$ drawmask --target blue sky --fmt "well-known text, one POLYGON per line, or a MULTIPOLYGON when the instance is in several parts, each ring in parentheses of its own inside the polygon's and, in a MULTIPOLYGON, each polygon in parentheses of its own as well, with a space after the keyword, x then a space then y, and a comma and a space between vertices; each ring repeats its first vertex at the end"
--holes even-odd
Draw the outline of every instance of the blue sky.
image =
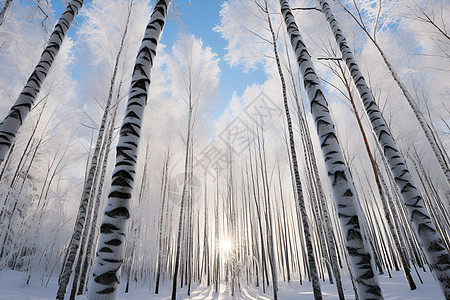
MULTIPOLYGON (((162 42, 170 47, 176 39, 177 33, 181 26, 183 26, 186 32, 195 34, 196 38, 201 38, 207 46, 211 47, 213 52, 217 53, 220 60, 219 64, 221 71, 220 78, 221 82, 218 105, 214 106, 213 119, 219 117, 227 106, 234 91, 239 95, 242 94, 246 87, 254 83, 264 83, 266 76, 262 70, 250 71, 246 74, 238 67, 231 68, 223 59, 226 52, 227 41, 221 38, 220 34, 214 31, 213 28, 220 23, 219 13, 223 0, 180 0, 175 2, 178 6, 180 17, 182 24, 177 24, 171 16, 169 18, 163 33, 162 42)), ((53 8, 55 11, 55 19, 59 17, 64 9, 62 1, 53 1, 53 8)), ((73 27, 68 34, 73 37, 77 27, 73 27)), ((85 7, 92 1, 85 1, 85 7)), ((79 16, 76 20, 80 22, 79 16)))
MULTIPOLYGON (((179 11, 181 14, 180 18, 186 31, 194 34, 202 39, 204 43, 212 48, 213 52, 217 53, 221 60, 219 65, 221 70, 221 84, 219 105, 216 106, 216 116, 220 115, 230 99, 235 90, 239 96, 245 90, 246 86, 255 83, 263 83, 266 77, 263 71, 251 71, 247 73, 243 73, 238 67, 232 68, 222 59, 226 53, 225 49, 227 45, 226 40, 222 39, 219 33, 213 31, 213 28, 220 23, 219 12, 224 1, 210 0, 190 0, 181 0, 177 2, 179 11)), ((176 37, 176 32, 179 26, 170 19, 163 33, 163 42, 170 45, 176 37)))

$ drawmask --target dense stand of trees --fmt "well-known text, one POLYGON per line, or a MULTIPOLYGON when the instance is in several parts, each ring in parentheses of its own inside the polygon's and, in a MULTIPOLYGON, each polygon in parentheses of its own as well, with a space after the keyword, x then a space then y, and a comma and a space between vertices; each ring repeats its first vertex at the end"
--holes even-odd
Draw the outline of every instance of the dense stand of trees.
MULTIPOLYGON (((345 299, 342 278, 350 276, 355 296, 360 299, 383 299, 383 289, 377 275, 402 270, 412 291, 419 286, 421 270, 430 270, 440 285, 444 297, 450 298, 450 265, 449 160, 445 145, 446 135, 439 133, 429 106, 425 112, 419 104, 419 88, 413 93, 384 50, 380 36, 387 23, 399 17, 393 12, 382 12, 382 2, 375 8, 367 2, 337 1, 296 2, 259 0, 248 3, 231 0, 222 5, 221 23, 216 29, 229 43, 227 59, 233 64, 242 59, 243 68, 251 69, 261 63, 269 76, 265 84, 245 90, 247 100, 233 102, 218 124, 216 142, 209 142, 204 116, 217 92, 219 68, 216 56, 202 41, 187 33, 180 33, 172 49, 157 47, 171 6, 171 0, 158 0, 150 9, 144 1, 126 0, 123 26, 116 25, 120 35, 116 48, 111 46, 110 72, 102 74, 102 100, 96 99, 103 114, 87 116, 99 127, 81 124, 92 132, 83 179, 78 178, 80 188, 72 191, 66 180, 66 171, 86 157, 70 158, 75 151, 72 139, 65 140, 55 149, 50 146, 61 135, 60 123, 54 121, 61 108, 54 104, 59 82, 48 87, 44 84, 74 18, 84 1, 70 1, 45 46, 39 62, 0 127, 0 268, 28 272, 27 284, 39 275, 43 285, 59 273, 57 299, 75 298, 87 292, 89 299, 116 299, 120 282, 125 282, 125 293, 137 285, 149 284, 158 295, 164 282, 172 282, 172 299, 176 299, 182 287, 191 295, 193 285, 204 284, 218 294, 226 285, 233 296, 253 285, 277 299, 279 281, 310 281, 315 299, 322 299, 321 282, 327 280, 336 286, 339 299, 345 299), (396 96, 405 97, 404 110, 413 109, 413 123, 423 132, 422 143, 411 142, 408 147, 396 138, 395 121, 387 115, 377 93, 377 84, 354 53, 350 32, 345 32, 337 21, 341 18, 352 22, 342 23, 347 30, 353 21, 367 39, 399 90, 396 96), (302 18, 307 14, 316 14, 321 23, 320 34, 304 32, 302 18), (59 203, 71 193, 80 199, 76 216, 59 203), (151 19, 145 28, 136 21, 142 1, 151 19), (349 101, 350 110, 343 116, 334 100, 341 97, 349 101), (349 138, 340 127, 351 119, 356 128, 349 138), (432 162, 425 161, 421 146, 432 151, 432 162), (359 142, 365 153, 357 158, 352 149, 359 142), (236 25, 239 11, 248 12, 249 18, 236 25), (115 138, 117 142, 114 171, 110 160, 115 138), (327 57, 312 58, 311 53, 319 48, 327 57), (133 51, 137 51, 134 68, 127 66, 133 51), (123 97, 128 97, 124 115, 120 113, 123 97), (143 122, 147 103, 149 107, 148 126, 143 122), (439 172, 431 172, 427 164, 439 166, 439 172), (140 40, 140 49, 135 49, 129 42, 140 40), (124 119, 117 133, 116 117, 124 119), (131 85, 128 95, 124 92, 127 83, 131 85), (355 159, 360 159, 362 167, 355 166, 355 159), (98 218, 104 207, 103 219, 98 218)), ((450 44, 445 26, 430 14, 427 5, 417 5, 403 12, 418 22, 427 23, 439 39, 435 44, 445 55, 450 44)), ((17 2, 6 0, 0 12, 0 32, 15 16, 10 14, 17 2)), ((114 9, 114 5, 93 0, 105 9, 114 9)))

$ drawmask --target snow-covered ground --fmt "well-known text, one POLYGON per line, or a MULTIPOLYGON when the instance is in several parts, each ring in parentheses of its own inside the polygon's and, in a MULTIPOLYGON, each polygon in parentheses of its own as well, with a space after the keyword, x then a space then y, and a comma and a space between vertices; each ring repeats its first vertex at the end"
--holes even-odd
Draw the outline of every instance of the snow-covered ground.
MULTIPOLYGON (((47 279, 42 280, 38 275, 33 276, 31 284, 27 286, 26 283, 28 275, 20 272, 10 271, 0 271, 0 300, 12 300, 16 299, 29 300, 55 299, 57 286, 56 278, 52 278, 48 283, 48 287, 44 287, 47 281, 47 279), (40 286, 43 281, 44 286, 40 286)), ((418 287, 416 291, 410 291, 402 272, 395 272, 392 279, 386 275, 380 276, 380 280, 382 287, 385 299, 430 300, 440 300, 444 298, 439 288, 437 283, 429 272, 420 274, 424 283, 421 285, 416 275, 414 278, 418 287)), ((187 289, 179 290, 178 295, 178 299, 218 299, 222 300, 231 299, 254 299, 267 300, 272 299, 272 290, 269 288, 264 295, 261 288, 249 287, 244 287, 232 298, 230 289, 222 284, 219 294, 214 293, 213 289, 203 286, 193 286, 190 298, 187 295, 187 289)), ((171 284, 168 282, 161 287, 159 296, 153 293, 153 287, 149 287, 131 286, 131 291, 127 294, 124 293, 124 288, 121 288, 120 299, 153 299, 157 300, 170 299, 171 291, 171 284)), ((313 299, 311 286, 309 282, 305 282, 301 286, 297 280, 290 283, 284 282, 280 282, 279 287, 279 299, 313 299)), ((337 299, 334 285, 322 282, 323 299, 337 299)), ((344 278, 344 283, 345 293, 348 299, 354 299, 351 284, 348 278, 344 278)), ((86 296, 76 298, 81 300, 85 300, 86 296)))

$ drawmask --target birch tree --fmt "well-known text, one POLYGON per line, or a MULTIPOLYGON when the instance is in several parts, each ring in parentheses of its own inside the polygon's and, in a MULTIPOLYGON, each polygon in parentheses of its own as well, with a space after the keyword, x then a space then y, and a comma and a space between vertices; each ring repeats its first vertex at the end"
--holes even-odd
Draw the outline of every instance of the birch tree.
MULTIPOLYGON (((176 246, 175 267, 173 276, 172 299, 176 296, 176 286, 178 279, 178 272, 182 270, 182 264, 180 264, 180 258, 184 236, 188 256, 186 266, 191 269, 192 265, 191 259, 192 253, 191 244, 192 232, 192 201, 194 196, 191 191, 192 185, 194 166, 193 162, 194 158, 194 130, 198 121, 199 111, 204 111, 206 105, 210 104, 208 100, 213 97, 218 85, 218 76, 219 72, 218 63, 216 56, 209 47, 204 47, 202 40, 196 39, 194 35, 182 33, 178 41, 172 48, 174 61, 169 68, 171 72, 172 80, 176 85, 175 90, 187 111, 187 117, 186 132, 182 139, 185 144, 184 155, 184 167, 182 188, 180 183, 181 194, 180 211, 180 218, 178 222, 176 246)), ((192 275, 190 269, 185 271, 185 275, 189 276, 188 281, 192 275)))
POLYGON ((170 147, 168 147, 167 153, 164 159, 164 164, 162 172, 161 187, 161 194, 160 192, 161 201, 160 218, 158 226, 159 228, 158 232, 159 234, 158 238, 158 242, 156 270, 155 269, 156 275, 155 294, 159 294, 159 286, 162 270, 161 272, 163 260, 163 229, 165 229, 164 224, 165 210, 165 206, 168 187, 169 186, 168 179, 169 165, 171 156, 170 155, 170 147))
POLYGON ((386 157, 409 214, 409 220, 413 224, 420 242, 434 273, 439 281, 444 294, 447 298, 450 297, 450 256, 444 244, 441 236, 437 230, 427 210, 419 190, 416 186, 408 169, 405 160, 400 152, 382 115, 365 80, 341 30, 337 21, 331 11, 329 4, 324 0, 318 0, 338 44, 344 60, 352 76, 355 85, 359 93, 375 133, 386 157))
MULTIPOLYGON (((97 222, 104 188, 104 187, 101 183, 97 188, 97 190, 93 215, 90 226, 89 236, 86 248, 86 256, 82 267, 77 295, 83 294, 86 282, 88 278, 88 270, 90 270, 95 244, 98 228, 97 222)), ((115 121, 117 113, 118 104, 114 109, 110 123, 109 128, 108 136, 104 143, 103 148, 101 152, 103 152, 103 163, 100 178, 100 182, 103 183, 105 179, 107 164, 110 152, 110 148, 112 141, 112 136, 114 132, 114 127, 115 121)), ((118 97, 120 94, 118 91, 118 97)))
POLYGON ((304 200, 298 165, 297 156, 295 146, 295 142, 290 113, 288 104, 286 84, 277 47, 277 41, 268 9, 267 0, 263 1, 265 6, 261 8, 266 15, 267 20, 272 40, 273 49, 277 66, 278 73, 280 77, 282 88, 283 101, 287 124, 288 128, 290 152, 295 180, 296 194, 302 221, 308 258, 308 262, 311 274, 312 284, 315 299, 322 299, 322 295, 320 285, 311 237, 309 221, 304 200))
POLYGON ((188 114, 188 122, 187 127, 185 156, 184 171, 183 184, 181 196, 180 209, 180 213, 177 231, 177 235, 175 263, 173 277, 172 292, 171 299, 176 300, 176 295, 178 279, 178 275, 180 263, 181 248, 182 240, 182 234, 184 230, 183 221, 185 217, 184 214, 188 192, 187 190, 188 186, 188 181, 190 177, 192 172, 192 167, 190 163, 190 159, 192 155, 192 149, 191 144, 192 136, 193 118, 195 118, 195 108, 191 97, 192 93, 190 89, 192 86, 192 77, 190 72, 187 80, 189 81, 188 88, 188 114))
POLYGON ((359 211, 354 187, 340 147, 325 97, 320 87, 320 83, 309 54, 301 36, 287 0, 280 0, 281 10, 298 64, 303 78, 305 89, 311 104, 311 109, 324 158, 337 209, 345 237, 346 245, 358 285, 358 295, 363 299, 382 299, 383 297, 373 265, 371 251, 364 239, 364 234, 361 229, 359 211))
POLYGON ((124 259, 124 245, 129 216, 130 202, 135 177, 138 146, 142 123, 143 112, 147 102, 148 90, 150 83, 150 75, 156 53, 157 45, 163 29, 171 0, 159 0, 156 4, 145 31, 144 37, 136 59, 127 106, 123 123, 120 130, 119 140, 116 149, 116 162, 112 177, 111 189, 100 228, 100 235, 97 250, 96 264, 93 269, 92 279, 90 280, 89 299, 116 299, 120 280, 120 269, 124 259))
POLYGON ((43 82, 47 76, 50 69, 61 47, 63 41, 75 17, 83 4, 83 0, 74 0, 69 2, 65 11, 60 18, 53 31, 37 65, 15 103, 7 114, 5 118, 0 124, 0 164, 2 163, 15 139, 19 129, 22 125, 31 109, 41 88, 43 82))
MULTIPOLYGON (((306 121, 305 110, 300 108, 299 97, 295 88, 292 91, 297 108, 296 111, 304 149, 305 162, 309 162, 310 167, 306 169, 310 174, 311 180, 316 192, 319 203, 319 207, 323 214, 323 217, 326 229, 326 234, 333 272, 336 280, 336 284, 338 295, 341 300, 345 299, 342 284, 341 277, 338 264, 336 244, 333 226, 330 219, 330 215, 326 198, 319 174, 316 157, 315 154, 308 125, 306 121)), ((295 86, 295 81, 293 77, 293 73, 291 65, 291 61, 289 53, 287 53, 288 65, 288 71, 291 78, 291 83, 295 86)))
POLYGON ((391 204, 392 215, 387 204, 392 203, 391 194, 386 190, 386 194, 383 190, 382 183, 382 174, 369 146, 369 142, 362 123, 360 115, 357 109, 350 84, 350 79, 347 78, 347 75, 340 63, 340 61, 334 61, 339 71, 333 72, 341 78, 342 83, 347 91, 347 96, 343 91, 339 90, 347 99, 351 103, 351 107, 359 128, 363 140, 367 155, 368 155, 380 198, 384 209, 385 217, 394 241, 394 244, 400 257, 401 262, 404 269, 405 276, 412 290, 416 289, 416 286, 410 272, 409 264, 405 255, 402 245, 398 236, 399 229, 395 225, 391 218, 398 219, 398 217, 393 206, 391 204))
POLYGON ((3 24, 11 7, 13 0, 6 0, 6 1, 3 8, 0 12, 0 27, 3 24))
MULTIPOLYGON (((93 204, 93 196, 96 186, 96 181, 98 180, 99 172, 98 164, 101 163, 101 157, 100 152, 104 139, 107 120, 110 113, 110 108, 112 99, 121 56, 123 50, 125 46, 125 38, 126 40, 131 15, 133 2, 130 2, 130 6, 128 8, 127 20, 118 51, 115 59, 115 63, 110 83, 109 91, 97 138, 96 144, 89 170, 87 178, 84 185, 78 213, 72 237, 69 245, 67 257, 59 281, 59 289, 57 295, 57 299, 64 299, 65 294, 75 260, 80 247, 80 240, 82 236, 84 241, 87 237, 88 228, 86 225, 86 220, 90 220, 90 216, 93 204)), ((80 251, 80 254, 78 258, 78 265, 81 266, 81 257, 84 251, 80 251)))
MULTIPOLYGON (((339 2, 343 9, 350 15, 371 41, 378 51, 382 58, 393 79, 397 84, 412 110, 418 121, 436 158, 443 173, 446 178, 448 184, 450 185, 450 161, 445 148, 441 146, 442 144, 437 134, 429 124, 421 111, 414 98, 408 90, 398 74, 394 66, 385 54, 375 36, 377 24, 375 26, 373 37, 369 32, 361 18, 358 20, 344 5, 339 2)), ((355 3, 355 7, 359 15, 361 16, 360 10, 355 3)), ((381 12, 381 5, 379 9, 381 12)))

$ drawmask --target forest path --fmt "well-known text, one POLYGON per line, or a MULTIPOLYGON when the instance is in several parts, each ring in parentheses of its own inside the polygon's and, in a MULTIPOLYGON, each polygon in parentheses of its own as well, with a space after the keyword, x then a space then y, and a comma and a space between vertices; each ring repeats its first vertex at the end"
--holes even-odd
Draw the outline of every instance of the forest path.
POLYGON ((196 299, 227 300, 235 299, 246 300, 251 300, 255 299, 262 300, 268 300, 273 299, 272 297, 260 294, 260 291, 251 287, 241 287, 241 290, 236 292, 235 296, 232 297, 231 288, 227 286, 222 284, 219 289, 219 293, 215 293, 214 287, 199 286, 191 293, 191 297, 187 298, 185 294, 180 294, 180 299, 196 299))
MULTIPOLYGON (((43 300, 54 299, 57 288, 57 276, 52 277, 47 288, 45 287, 46 279, 42 273, 33 273, 30 284, 26 285, 29 273, 6 270, 1 270, 0 275, 0 300, 43 300), (42 278, 44 278, 44 286, 42 286, 42 278)), ((425 284, 421 284, 414 273, 414 278, 419 288, 415 291, 410 291, 401 272, 393 272, 391 279, 387 274, 379 276, 385 299, 393 300, 445 300, 436 282, 430 272, 419 272, 425 284)), ((192 285, 191 297, 187 296, 187 288, 179 289, 177 295, 177 300, 185 300, 190 299, 197 300, 201 299, 212 300, 254 300, 266 300, 273 299, 271 286, 266 288, 266 293, 262 293, 262 287, 249 286, 241 285, 241 290, 236 292, 235 297, 231 296, 231 288, 224 284, 220 284, 219 293, 215 293, 214 286, 192 285)), ((150 287, 130 284, 130 293, 124 293, 125 281, 119 291, 119 300, 149 299, 154 300, 170 300, 172 283, 167 281, 162 283, 159 296, 154 294, 154 283, 150 287)), ((279 291, 278 295, 280 300, 295 300, 299 299, 308 300, 314 300, 311 288, 311 283, 306 280, 300 285, 299 281, 292 279, 290 283, 284 282, 279 282, 279 291)), ((321 283, 322 291, 324 300, 337 300, 336 287, 327 281, 321 283)), ((344 291, 347 299, 354 299, 352 286, 348 276, 343 276, 344 291)), ((86 295, 77 297, 77 300, 87 300, 86 295)))

